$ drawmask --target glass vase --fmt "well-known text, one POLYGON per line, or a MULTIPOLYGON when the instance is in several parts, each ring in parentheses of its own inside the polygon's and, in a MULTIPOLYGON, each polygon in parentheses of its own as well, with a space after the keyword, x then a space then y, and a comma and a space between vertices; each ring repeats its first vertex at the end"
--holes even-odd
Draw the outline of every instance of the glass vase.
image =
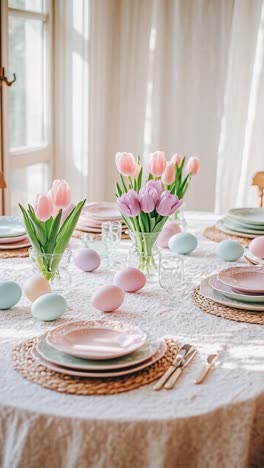
POLYGON ((170 217, 170 221, 173 221, 177 223, 181 229, 181 231, 185 231, 187 228, 187 223, 184 212, 186 208, 186 204, 187 203, 183 202, 180 208, 170 217))
POLYGON ((61 254, 49 254, 36 252, 33 248, 29 248, 29 256, 35 273, 39 274, 49 281, 52 291, 57 292, 64 292, 70 289, 71 285, 71 275, 69 271, 70 260, 72 254, 71 250, 67 249, 61 254))
POLYGON ((156 244, 157 239, 160 233, 160 231, 153 233, 146 233, 135 231, 129 231, 130 237, 132 241, 132 245, 129 252, 128 257, 128 266, 132 266, 137 268, 142 271, 145 275, 149 277, 154 276, 158 276, 158 272, 160 259, 160 253, 158 248, 156 244))

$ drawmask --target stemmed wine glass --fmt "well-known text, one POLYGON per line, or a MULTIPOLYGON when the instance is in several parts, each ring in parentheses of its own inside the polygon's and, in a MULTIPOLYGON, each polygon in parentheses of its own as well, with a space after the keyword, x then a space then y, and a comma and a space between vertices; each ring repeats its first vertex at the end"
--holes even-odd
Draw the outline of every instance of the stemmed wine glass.
POLYGON ((114 254, 121 240, 122 225, 121 222, 117 221, 118 222, 112 222, 108 221, 102 223, 102 239, 106 253, 107 263, 109 267, 113 267, 113 262, 114 254))
POLYGON ((159 270, 159 283, 161 287, 165 292, 167 296, 168 302, 165 304, 170 308, 175 308, 176 300, 183 291, 184 283, 184 261, 181 257, 174 255, 175 256, 161 257, 160 261, 159 270))

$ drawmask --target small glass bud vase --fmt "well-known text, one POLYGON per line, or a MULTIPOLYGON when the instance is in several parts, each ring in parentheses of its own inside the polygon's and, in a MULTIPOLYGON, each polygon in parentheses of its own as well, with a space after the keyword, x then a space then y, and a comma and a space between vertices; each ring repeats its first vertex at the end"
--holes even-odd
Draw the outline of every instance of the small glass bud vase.
POLYGON ((129 231, 130 236, 132 241, 132 245, 129 251, 127 264, 140 270, 148 277, 157 277, 158 273, 160 258, 160 253, 158 248, 156 244, 157 239, 160 233, 160 231, 153 233, 146 233, 135 231, 129 231))
POLYGON ((49 254, 36 252, 33 248, 29 248, 29 256, 33 267, 33 271, 37 274, 42 276, 49 281, 51 288, 53 292, 65 292, 69 290, 71 286, 72 280, 69 270, 70 261, 72 253, 71 250, 67 249, 61 254, 49 254))

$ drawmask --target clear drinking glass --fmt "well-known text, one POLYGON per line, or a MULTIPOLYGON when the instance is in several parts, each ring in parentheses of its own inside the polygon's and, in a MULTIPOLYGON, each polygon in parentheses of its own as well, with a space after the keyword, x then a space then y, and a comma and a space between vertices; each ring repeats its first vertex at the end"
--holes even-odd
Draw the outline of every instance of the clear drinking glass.
POLYGON ((114 256, 114 255, 121 240, 122 224, 121 222, 113 222, 107 221, 109 222, 103 222, 102 225, 102 239, 104 246, 106 254, 106 258, 108 266, 113 266, 114 256))
POLYGON ((165 291, 168 301, 166 305, 170 307, 175 307, 177 299, 183 290, 184 278, 184 261, 182 257, 176 256, 165 257, 161 257, 159 267, 159 283, 162 289, 165 291))

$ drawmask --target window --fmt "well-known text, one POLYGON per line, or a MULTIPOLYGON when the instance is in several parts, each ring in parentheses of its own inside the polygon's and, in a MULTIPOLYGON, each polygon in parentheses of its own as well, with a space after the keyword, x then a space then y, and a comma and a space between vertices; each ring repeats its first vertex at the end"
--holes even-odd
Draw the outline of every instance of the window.
POLYGON ((4 168, 7 181, 7 190, 5 198, 5 212, 14 214, 18 213, 18 202, 25 204, 34 200, 36 193, 47 189, 50 181, 52 169, 52 151, 51 66, 51 0, 4 0, 1 4, 3 29, 5 33, 2 37, 2 57, 6 57, 5 74, 10 78, 14 72, 16 76, 16 82, 10 87, 2 86, 4 104, 2 119, 7 122, 4 126, 4 168))

